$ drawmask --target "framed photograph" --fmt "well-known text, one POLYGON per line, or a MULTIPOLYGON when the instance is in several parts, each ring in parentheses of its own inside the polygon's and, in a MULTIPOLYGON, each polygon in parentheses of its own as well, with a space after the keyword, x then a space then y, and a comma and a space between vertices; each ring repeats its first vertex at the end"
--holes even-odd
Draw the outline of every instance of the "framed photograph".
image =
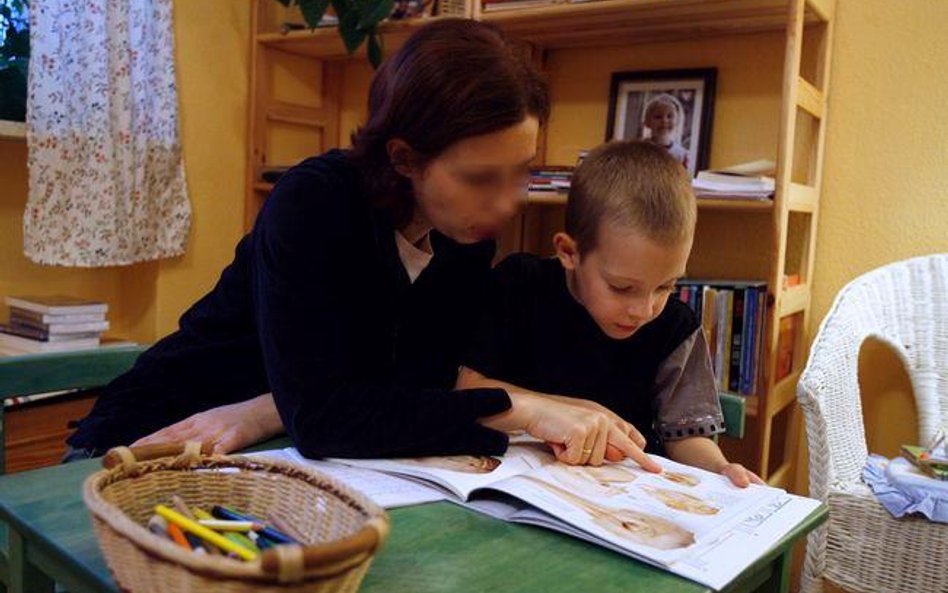
POLYGON ((623 139, 636 139, 649 141, 666 147, 686 168, 692 176, 708 166, 716 76, 716 68, 623 72, 614 73, 611 80, 609 113, 606 140, 623 139))

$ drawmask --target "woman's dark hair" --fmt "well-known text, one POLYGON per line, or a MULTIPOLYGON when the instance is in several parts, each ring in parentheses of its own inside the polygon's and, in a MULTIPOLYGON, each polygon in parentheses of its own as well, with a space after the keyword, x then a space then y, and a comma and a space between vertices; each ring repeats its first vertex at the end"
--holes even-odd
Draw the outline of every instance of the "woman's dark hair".
POLYGON ((410 181, 395 171, 385 145, 390 139, 401 138, 413 149, 415 166, 424 166, 454 143, 466 138, 499 131, 517 124, 531 115, 545 122, 549 113, 549 98, 545 80, 523 49, 517 47, 494 25, 463 19, 443 19, 421 27, 409 37, 401 48, 383 63, 375 75, 370 87, 367 123, 353 134, 349 156, 360 168, 371 198, 377 206, 388 211, 397 227, 407 223, 412 215, 414 201, 410 181))

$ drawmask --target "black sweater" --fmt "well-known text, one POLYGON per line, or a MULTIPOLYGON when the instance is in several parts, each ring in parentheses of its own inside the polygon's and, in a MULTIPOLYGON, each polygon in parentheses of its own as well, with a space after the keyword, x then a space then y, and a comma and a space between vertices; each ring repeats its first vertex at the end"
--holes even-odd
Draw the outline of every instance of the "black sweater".
POLYGON ((285 174, 271 193, 252 231, 238 244, 234 261, 224 270, 215 288, 182 315, 179 330, 155 344, 140 357, 133 369, 107 386, 93 409, 68 442, 75 447, 103 448, 126 443, 200 411, 272 391, 284 425, 301 453, 311 456, 365 457, 471 453, 500 454, 506 449, 507 436, 479 425, 475 419, 507 410, 511 404, 505 392, 491 389, 452 392, 457 370, 474 328, 488 279, 493 243, 462 245, 432 231, 433 260, 411 284, 397 253, 393 227, 381 213, 373 209, 361 187, 360 174, 339 150, 305 161, 285 174))

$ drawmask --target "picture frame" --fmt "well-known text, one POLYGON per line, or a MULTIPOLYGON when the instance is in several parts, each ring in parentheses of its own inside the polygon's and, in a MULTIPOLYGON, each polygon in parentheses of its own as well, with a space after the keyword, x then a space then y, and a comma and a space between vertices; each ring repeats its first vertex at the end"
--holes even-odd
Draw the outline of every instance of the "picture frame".
POLYGON ((612 74, 606 140, 634 139, 651 141, 662 144, 686 167, 692 177, 699 171, 708 167, 713 118, 713 110, 717 76, 717 68, 703 68, 617 72, 612 74))

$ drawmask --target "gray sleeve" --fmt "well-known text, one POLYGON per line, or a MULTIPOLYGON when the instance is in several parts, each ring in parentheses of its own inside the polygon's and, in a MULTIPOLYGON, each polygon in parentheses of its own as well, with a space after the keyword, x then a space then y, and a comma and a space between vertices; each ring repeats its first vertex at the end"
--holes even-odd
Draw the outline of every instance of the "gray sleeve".
POLYGON ((693 436, 712 436, 725 430, 708 348, 702 328, 699 328, 663 361, 656 376, 656 392, 657 418, 655 429, 661 440, 676 440, 693 436))

